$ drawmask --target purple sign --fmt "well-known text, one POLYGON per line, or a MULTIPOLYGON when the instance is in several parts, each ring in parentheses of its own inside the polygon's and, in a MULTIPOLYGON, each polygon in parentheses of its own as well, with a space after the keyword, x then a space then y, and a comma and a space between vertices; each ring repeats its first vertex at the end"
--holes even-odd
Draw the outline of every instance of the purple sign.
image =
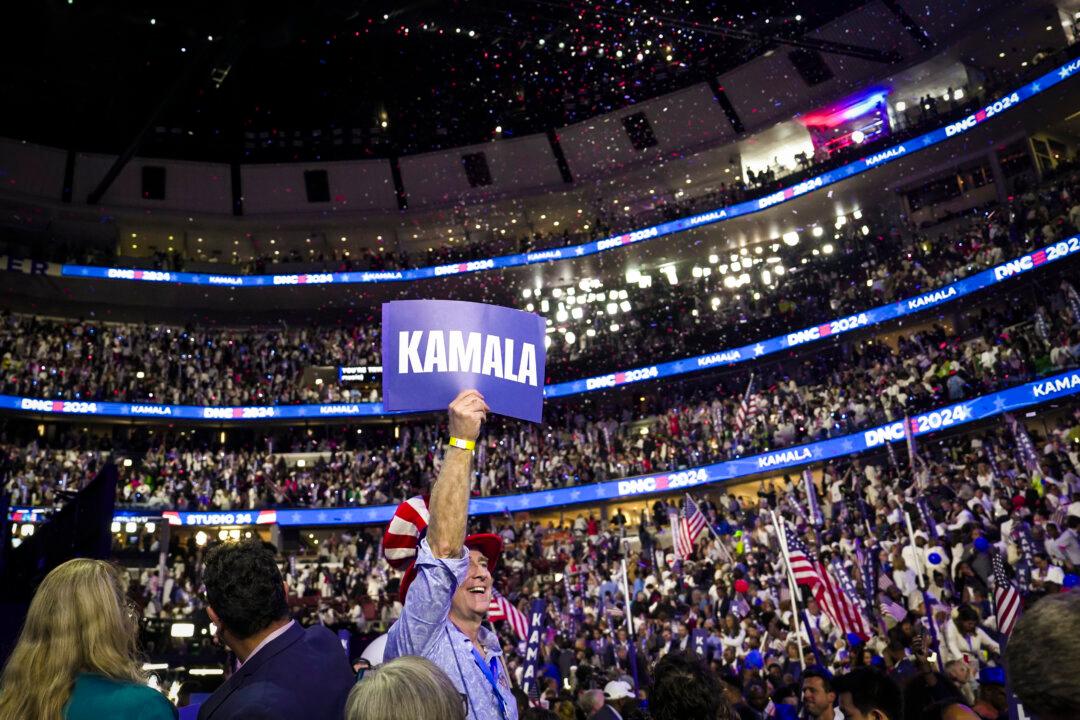
POLYGON ((461 390, 476 389, 482 394, 493 412, 535 422, 541 422, 545 373, 545 322, 539 315, 503 307, 472 302, 433 300, 408 300, 385 303, 382 307, 383 406, 386 411, 421 411, 445 409, 461 390))

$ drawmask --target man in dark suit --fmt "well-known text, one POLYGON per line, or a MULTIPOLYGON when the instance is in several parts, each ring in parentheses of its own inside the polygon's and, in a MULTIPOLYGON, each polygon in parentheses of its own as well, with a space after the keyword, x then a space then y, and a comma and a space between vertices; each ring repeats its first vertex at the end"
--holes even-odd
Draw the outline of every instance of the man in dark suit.
POLYGON ((330 631, 320 626, 306 629, 289 618, 285 587, 272 551, 257 541, 219 545, 208 553, 204 575, 209 616, 218 629, 219 638, 237 655, 238 667, 200 708, 197 720, 302 720, 343 717, 346 698, 355 680, 341 645, 330 631))

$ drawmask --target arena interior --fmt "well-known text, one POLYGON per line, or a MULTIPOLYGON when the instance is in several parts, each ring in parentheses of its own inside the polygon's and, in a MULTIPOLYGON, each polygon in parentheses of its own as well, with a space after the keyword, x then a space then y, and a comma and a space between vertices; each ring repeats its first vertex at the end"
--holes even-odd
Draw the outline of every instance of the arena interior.
POLYGON ((499 719, 1080 718, 1080 1, 844 0, 833 2, 522 1, 121 4, 50 0, 6 8, 0 146, 0 631, 0 720, 79 718, 499 719), (421 299, 471 301, 536 315, 542 331, 542 422, 491 412, 492 391, 413 412, 385 402, 384 304, 421 299))

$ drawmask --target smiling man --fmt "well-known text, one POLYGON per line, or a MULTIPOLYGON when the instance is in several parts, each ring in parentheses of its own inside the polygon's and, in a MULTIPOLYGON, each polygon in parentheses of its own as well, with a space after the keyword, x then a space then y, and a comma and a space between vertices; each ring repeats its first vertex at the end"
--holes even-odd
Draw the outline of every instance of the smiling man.
POLYGON ((393 564, 415 557, 402 580, 400 592, 403 604, 402 614, 389 630, 384 657, 386 661, 402 655, 420 655, 430 660, 448 674, 467 705, 468 717, 474 720, 517 720, 517 708, 497 635, 482 625, 492 599, 492 575, 502 549, 501 537, 490 534, 466 535, 472 456, 479 429, 489 409, 481 394, 472 390, 461 392, 449 406, 450 436, 439 475, 427 503, 421 498, 411 498, 397 510, 384 539, 384 552, 393 564))

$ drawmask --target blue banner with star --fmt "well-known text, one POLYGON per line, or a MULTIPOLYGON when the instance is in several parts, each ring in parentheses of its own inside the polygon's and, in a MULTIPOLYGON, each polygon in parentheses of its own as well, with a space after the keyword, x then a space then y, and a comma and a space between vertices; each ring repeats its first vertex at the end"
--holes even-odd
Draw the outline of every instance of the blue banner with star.
MULTIPOLYGON (((744 346, 659 364, 618 371, 604 375, 544 386, 544 399, 577 395, 644 381, 676 376, 716 367, 727 367, 895 320, 947 304, 1058 260, 1080 253, 1080 234, 1066 239, 1003 263, 932 291, 744 346)), ((384 410, 382 403, 361 402, 351 403, 227 407, 168 405, 72 400, 56 400, 0 395, 0 409, 42 414, 66 414, 134 418, 174 418, 192 421, 268 421, 284 419, 310 419, 344 417, 380 417, 399 414, 384 410)))
MULTIPOLYGON (((906 439, 902 419, 862 432, 694 468, 532 493, 475 498, 470 501, 469 511, 472 516, 544 510, 563 506, 652 495, 708 484, 730 481, 764 473, 781 471, 879 448, 906 439)), ((917 437, 987 419, 1008 412, 1025 409, 1080 393, 1080 370, 1074 370, 909 417, 911 433, 917 437)), ((301 526, 379 524, 388 523, 398 505, 382 505, 342 508, 331 508, 193 512, 165 511, 160 514, 120 509, 113 519, 130 519, 132 512, 161 516, 172 525, 201 526, 277 524, 283 526, 301 526)), ((19 522, 34 523, 46 516, 48 508, 15 508, 19 522)))

